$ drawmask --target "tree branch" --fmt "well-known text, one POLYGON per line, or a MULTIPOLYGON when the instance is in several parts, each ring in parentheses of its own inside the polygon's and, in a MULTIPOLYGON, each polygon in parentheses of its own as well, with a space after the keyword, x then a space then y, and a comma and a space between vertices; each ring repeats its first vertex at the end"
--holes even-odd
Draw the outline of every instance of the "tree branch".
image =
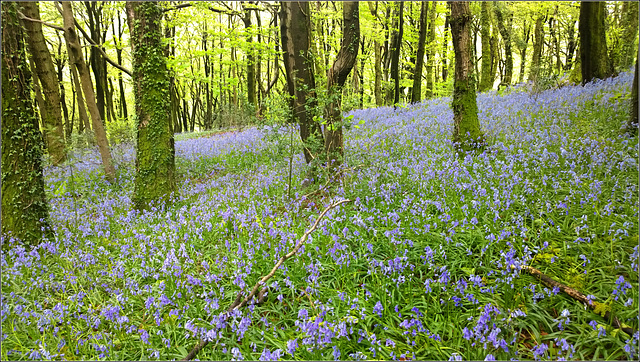
POLYGON ((18 14, 20 19, 23 20, 40 23, 51 28, 55 29, 59 31, 63 31, 64 33, 64 29, 60 26, 54 24, 48 23, 44 21, 27 17, 23 13, 18 10, 18 14))
POLYGON ((132 77, 132 72, 110 59, 104 51, 101 46, 95 43, 80 25, 74 17, 74 22, 77 29, 82 33, 84 37, 93 47, 97 48, 99 52, 104 58, 107 62, 116 68, 127 74, 132 77))
MULTIPOLYGON (((322 212, 311 227, 307 230, 289 253, 281 257, 269 273, 261 278, 255 285, 249 295, 240 301, 242 297, 242 291, 239 292, 235 300, 227 310, 226 315, 244 306, 258 293, 259 298, 258 302, 262 301, 267 288, 266 286, 260 288, 260 286, 264 285, 270 278, 274 276, 278 268, 287 260, 297 253, 297 252, 308 238, 308 237, 317 227, 328 211, 342 204, 353 201, 349 199, 345 199, 327 206, 322 212)), ((210 342, 207 340, 200 340, 199 342, 185 357, 182 361, 187 361, 193 359, 197 354, 201 350, 210 342)))

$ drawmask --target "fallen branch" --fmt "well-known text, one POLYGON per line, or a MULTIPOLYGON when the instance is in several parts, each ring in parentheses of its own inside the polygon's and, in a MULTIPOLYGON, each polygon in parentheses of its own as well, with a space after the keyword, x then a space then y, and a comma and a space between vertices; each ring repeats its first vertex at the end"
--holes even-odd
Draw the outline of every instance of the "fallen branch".
MULTIPOLYGON (((557 281, 546 275, 537 269, 529 266, 523 266, 520 268, 544 283, 546 285, 551 288, 557 287, 561 291, 573 298, 585 304, 597 313, 601 313, 602 303, 594 302, 582 293, 557 281)), ((633 337, 634 332, 630 327, 623 327, 619 320, 608 310, 602 315, 602 316, 611 323, 612 323, 615 328, 623 331, 633 337)))
MULTIPOLYGON (((281 257, 269 273, 261 278, 255 285, 250 293, 243 300, 242 295, 242 291, 239 292, 235 300, 226 311, 227 314, 244 306, 258 293, 258 303, 261 303, 264 299, 267 288, 265 284, 270 278, 274 276, 278 268, 287 260, 294 256, 308 238, 311 233, 315 230, 328 211, 342 204, 353 201, 348 199, 345 199, 332 204, 326 207, 313 224, 303 235, 292 250, 287 254, 281 257)), ((207 340, 200 340, 199 342, 185 357, 182 361, 187 361, 193 359, 197 354, 201 350, 210 342, 207 340)))

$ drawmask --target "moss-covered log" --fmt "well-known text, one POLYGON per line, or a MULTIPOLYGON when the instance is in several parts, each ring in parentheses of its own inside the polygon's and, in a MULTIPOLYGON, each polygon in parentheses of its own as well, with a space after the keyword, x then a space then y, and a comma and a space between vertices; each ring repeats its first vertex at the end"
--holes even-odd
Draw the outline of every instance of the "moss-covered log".
POLYGON ((48 223, 48 207, 45 194, 41 161, 43 144, 34 110, 33 100, 31 94, 32 87, 25 46, 25 39, 18 17, 18 4, 11 2, 4 2, 2 8, 2 177, 2 206, 1 217, 3 233, 9 233, 27 243, 36 243, 45 236, 51 236, 51 230, 48 223))
POLYGON ((133 74, 137 128, 136 169, 134 192, 134 202, 136 209, 146 209, 152 201, 166 200, 176 189, 175 174, 175 156, 174 139, 171 121, 169 95, 170 84, 162 40, 163 36, 160 24, 163 13, 161 8, 154 2, 127 2, 126 7, 131 36, 131 42, 133 57, 133 74))

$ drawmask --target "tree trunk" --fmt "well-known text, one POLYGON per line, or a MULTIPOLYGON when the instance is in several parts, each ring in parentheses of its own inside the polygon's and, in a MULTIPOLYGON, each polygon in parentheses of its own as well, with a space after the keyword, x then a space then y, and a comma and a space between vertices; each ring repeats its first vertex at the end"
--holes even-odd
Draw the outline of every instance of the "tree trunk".
MULTIPOLYGON (((27 20, 23 21, 27 34, 27 41, 29 50, 35 64, 35 72, 39 80, 41 87, 42 94, 47 106, 39 108, 45 130, 47 149, 51 157, 53 165, 58 165, 66 160, 61 105, 60 90, 53 61, 50 53, 46 44, 42 29, 42 23, 27 20)), ((37 2, 21 2, 23 15, 32 19, 40 20, 39 7, 37 2)))
POLYGON ((359 12, 359 2, 355 1, 343 2, 343 23, 341 47, 333 64, 328 72, 327 79, 327 88, 330 101, 325 108, 326 120, 325 142, 324 146, 329 166, 332 169, 342 164, 344 154, 341 109, 341 91, 347 77, 356 63, 360 35, 359 12))
POLYGON ((435 59, 435 33, 437 14, 436 12, 437 2, 432 2, 432 5, 429 14, 428 36, 427 39, 428 43, 428 47, 426 51, 427 55, 427 63, 426 71, 427 84, 426 82, 427 89, 426 94, 426 98, 432 98, 434 95, 435 59))
POLYGON ((536 20, 536 23, 534 33, 534 39, 532 60, 528 80, 531 82, 537 82, 538 77, 540 70, 540 64, 544 40, 543 35, 544 15, 540 14, 536 20))
POLYGON ((582 83, 584 84, 591 81, 595 78, 604 79, 613 75, 613 70, 610 63, 607 51, 605 28, 605 23, 606 11, 604 2, 590 2, 582 1, 580 8, 580 19, 579 23, 581 63, 582 83))
POLYGON ((169 77, 163 50, 161 29, 162 9, 154 2, 127 2, 126 6, 129 28, 132 32, 131 39, 135 103, 137 126, 136 171, 133 202, 137 210, 150 208, 152 202, 165 201, 176 191, 174 136, 170 120, 169 87, 169 77))
MULTIPOLYGON (((422 72, 424 65, 425 46, 427 31, 428 2, 422 0, 421 5, 420 22, 418 46, 417 50, 411 98, 411 103, 420 102, 422 94, 421 90, 422 80, 422 72)), ((433 3, 433 8, 435 8, 436 2, 433 3)), ((429 24, 432 28, 433 25, 429 24)))
MULTIPOLYGON (((101 119, 104 125, 105 121, 110 121, 109 114, 105 111, 106 97, 106 63, 96 46, 90 46, 90 53, 89 61, 95 80, 95 92, 96 102, 101 119)), ((92 41, 96 44, 102 44, 101 29, 102 4, 96 2, 84 1, 88 16, 89 34, 92 41)))
MULTIPOLYGON (((375 74, 374 85, 374 91, 376 106, 382 106, 384 103, 384 99, 382 91, 382 61, 383 63, 382 54, 382 46, 376 36, 374 43, 374 70, 375 74)), ((378 2, 375 2, 375 7, 373 2, 369 1, 368 3, 369 9, 373 17, 377 19, 377 10, 378 2)))
POLYGON ((400 98, 400 85, 399 63, 403 32, 403 17, 404 19, 403 8, 404 2, 402 1, 397 2, 397 8, 395 14, 395 20, 394 29, 391 42, 391 67, 390 74, 391 78, 394 82, 394 99, 393 101, 394 105, 398 105, 400 98))
POLYGON ((68 109, 66 102, 65 90, 63 82, 63 73, 65 62, 62 51, 63 42, 60 36, 60 32, 55 32, 58 39, 58 55, 55 59, 57 81, 59 85, 60 93, 61 107, 63 112, 64 122, 64 126, 65 138, 67 142, 70 142, 73 129, 73 118, 69 118, 68 109))
POLYGON ((293 119, 300 125, 300 131, 306 163, 310 164, 320 154, 324 140, 319 124, 313 119, 317 105, 315 78, 313 72, 313 58, 310 53, 310 42, 311 26, 308 2, 281 2, 280 19, 281 42, 283 50, 283 57, 286 74, 288 93, 290 97, 290 107, 293 113, 293 119))
POLYGON ((638 20, 639 4, 637 1, 623 2, 622 26, 623 32, 622 39, 624 39, 622 50, 620 65, 623 70, 629 69, 637 55, 638 47, 637 43, 638 39, 639 19, 638 20))
POLYGON ((574 54, 576 50, 577 44, 575 37, 575 25, 576 21, 572 19, 568 20, 567 39, 567 48, 566 53, 564 70, 567 71, 571 70, 573 64, 573 60, 574 54))
POLYGON ((250 29, 252 24, 251 23, 251 11, 245 8, 242 20, 245 27, 245 31, 247 35, 246 39, 248 50, 246 55, 247 63, 247 96, 248 102, 250 106, 255 107, 256 101, 256 86, 255 84, 256 76, 255 53, 253 45, 253 40, 250 29))
POLYGON ((530 36, 531 23, 525 20, 523 28, 523 38, 522 44, 520 48, 520 69, 518 83, 522 83, 524 80, 525 71, 526 63, 526 54, 528 46, 528 43, 530 36))
POLYGON ((87 106, 92 119, 93 128, 104 168, 107 181, 113 183, 115 179, 115 169, 112 162, 107 138, 103 123, 101 119, 95 99, 92 82, 84 59, 82 51, 75 28, 73 14, 70 2, 62 2, 65 37, 71 54, 78 72, 83 92, 87 101, 87 106))
POLYGON ((512 24, 512 19, 513 15, 509 9, 502 9, 502 6, 506 6, 505 3, 499 3, 493 2, 498 28, 504 43, 505 59, 504 77, 500 85, 507 86, 511 85, 513 70, 513 62, 511 38, 512 24), (505 12, 508 12, 505 17, 505 12))
POLYGON ((25 38, 18 17, 19 4, 5 1, 2 5, 2 118, 2 190, 1 215, 2 233, 7 233, 29 244, 36 244, 45 237, 51 237, 52 233, 48 220, 49 214, 44 185, 44 180, 41 162, 42 156, 42 140, 34 110, 31 95, 31 80, 28 68, 25 38))
MULTIPOLYGON (((125 94, 123 80, 122 71, 119 71, 118 76, 120 107, 119 115, 123 120, 128 120, 128 113, 125 94)), ((122 40, 123 28, 121 22, 120 16, 118 16, 118 39, 116 49, 117 60, 118 64, 122 65, 122 55, 123 47, 122 40)))
POLYGON ((492 89, 493 85, 493 77, 491 74, 491 54, 490 31, 490 23, 489 2, 486 1, 481 2, 480 27, 482 56, 481 65, 481 74, 479 87, 478 91, 483 92, 492 89))
POLYGON ((638 98, 638 72, 639 70, 638 65, 638 61, 636 61, 635 68, 634 77, 632 87, 632 95, 631 100, 630 115, 628 121, 627 127, 627 131, 633 136, 638 135, 638 115, 639 111, 638 98))
POLYGON ((459 152, 482 148, 484 144, 484 137, 481 131, 477 112, 478 112, 475 90, 474 78, 470 58, 470 50, 471 42, 469 25, 472 18, 468 2, 458 2, 450 1, 451 15, 450 23, 455 56, 455 74, 452 107, 454 115, 454 123, 453 142, 459 152))
POLYGON ((445 24, 443 32, 443 36, 442 55, 442 81, 446 83, 448 76, 448 66, 447 62, 448 54, 448 44, 449 40, 448 37, 450 33, 450 15, 445 15, 445 24))

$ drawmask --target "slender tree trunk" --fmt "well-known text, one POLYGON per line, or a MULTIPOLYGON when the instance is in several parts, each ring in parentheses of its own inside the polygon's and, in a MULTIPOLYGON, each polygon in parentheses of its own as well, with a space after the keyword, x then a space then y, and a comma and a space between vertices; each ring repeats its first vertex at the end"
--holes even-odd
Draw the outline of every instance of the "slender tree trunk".
POLYGON ((454 116, 454 124, 453 141, 458 151, 467 151, 484 147, 484 137, 480 128, 474 82, 473 69, 470 58, 470 48, 471 44, 470 31, 470 24, 472 17, 468 2, 458 2, 450 1, 451 15, 450 23, 455 55, 455 72, 454 91, 452 105, 454 116))
POLYGON ((637 1, 623 2, 622 27, 623 31, 622 38, 624 41, 622 48, 622 50, 620 66, 625 70, 632 65, 638 50, 638 37, 639 21, 638 17, 639 9, 639 4, 637 1))
MULTIPOLYGON (((375 38, 373 44, 374 42, 374 71, 375 75, 374 82, 374 94, 377 107, 378 106, 382 106, 384 103, 382 88, 382 46, 377 38, 375 38)), ((379 3, 370 1, 368 3, 369 9, 373 17, 377 19, 377 7, 379 3)))
POLYGON ((315 92, 316 85, 313 70, 313 63, 310 51, 310 43, 311 25, 309 7, 309 2, 281 2, 280 19, 281 43, 284 52, 283 56, 287 82, 287 86, 293 118, 300 126, 300 131, 306 163, 310 164, 320 154, 324 140, 319 124, 314 121, 314 111, 317 107, 317 100, 315 92))
POLYGON ((327 126, 326 126, 324 146, 330 169, 336 167, 342 163, 344 157, 341 109, 341 89, 351 71, 356 63, 360 35, 359 12, 359 2, 355 1, 343 2, 343 8, 342 45, 333 64, 328 72, 327 79, 327 85, 329 97, 332 101, 327 104, 325 110, 327 126))
POLYGON ((520 48, 520 69, 518 82, 523 84, 524 79, 526 63, 526 53, 530 36, 531 23, 525 20, 523 28, 523 38, 522 44, 520 48))
POLYGON ((490 23, 489 1, 485 1, 481 2, 480 28, 482 56, 481 65, 481 74, 479 87, 478 91, 483 92, 489 90, 493 87, 493 78, 491 74, 492 63, 491 54, 490 23))
POLYGON ((543 36, 544 15, 540 14, 536 20, 536 23, 534 33, 534 39, 532 60, 529 74, 529 78, 528 78, 530 82, 537 82, 538 77, 540 70, 540 65, 541 61, 542 51, 544 40, 543 36))
POLYGON ((2 198, 1 217, 2 233, 10 234, 28 244, 37 244, 45 237, 51 237, 53 233, 48 222, 49 213, 44 186, 44 180, 41 162, 42 156, 42 139, 40 134, 31 96, 31 78, 28 70, 27 53, 25 46, 25 38, 18 16, 19 4, 5 1, 2 5, 2 118, 2 198))
POLYGON ((163 51, 161 25, 162 11, 154 2, 126 2, 128 24, 132 32, 131 38, 134 89, 136 108, 137 128, 136 169, 133 201, 137 209, 146 209, 155 201, 165 200, 176 191, 174 136, 170 119, 171 111, 169 101, 169 76, 163 51))
MULTIPOLYGON (((53 164, 58 165, 66 160, 66 155, 64 141, 64 134, 62 118, 60 91, 55 69, 51 55, 46 44, 42 29, 42 23, 26 20, 22 22, 27 32, 27 40, 29 51, 35 64, 35 70, 41 86, 42 95, 47 106, 40 107, 40 112, 45 130, 47 149, 50 155, 53 164)), ((23 2, 22 5, 23 14, 32 19, 40 20, 39 6, 37 2, 23 2)), ((37 84, 34 80, 34 85, 37 84)))
POLYGON ((499 4, 494 2, 494 7, 498 28, 504 43, 505 59, 504 77, 501 82, 503 86, 511 86, 513 70, 513 61, 511 39, 511 31, 512 15, 509 9, 503 9, 500 7, 505 6, 504 2, 499 4), (508 12, 505 17, 504 12, 508 12))
POLYGON ((58 82, 60 90, 60 94, 61 106, 63 112, 65 137, 66 141, 70 143, 72 134, 74 121, 73 117, 69 118, 68 108, 66 102, 66 94, 64 85, 63 80, 63 74, 65 62, 64 57, 62 51, 62 46, 64 42, 62 40, 59 32, 55 32, 58 38, 58 55, 56 59, 57 77, 58 82))
POLYGON ((436 40, 435 32, 437 16, 436 10, 437 2, 433 1, 429 13, 428 38, 427 36, 428 46, 426 50, 427 55, 427 59, 426 76, 427 80, 426 84, 427 88, 426 94, 426 98, 430 98, 434 96, 434 88, 435 66, 435 38, 436 40))
POLYGON ((590 2, 582 1, 580 8, 580 19, 579 23, 580 41, 582 83, 584 84, 591 81, 595 78, 604 79, 613 75, 613 70, 611 66, 607 51, 605 28, 605 23, 606 11, 604 2, 590 2))
POLYGON ((253 38, 250 31, 251 25, 251 10, 245 9, 242 19, 245 27, 245 31, 247 35, 246 40, 248 49, 246 57, 247 61, 247 95, 248 103, 253 107, 255 107, 256 101, 256 87, 255 83, 256 77, 255 52, 253 45, 253 38))
POLYGON ((398 105, 400 98, 400 76, 399 71, 400 69, 399 64, 401 47, 403 34, 404 2, 397 2, 397 8, 395 14, 395 21, 394 30, 392 38, 391 59, 391 70, 390 74, 391 78, 394 82, 394 99, 393 101, 394 105, 398 105))
POLYGON ((575 25, 576 21, 572 19, 568 20, 567 37, 567 48, 566 53, 564 70, 567 71, 571 70, 573 63, 573 58, 576 50, 577 44, 575 37, 575 25))
MULTIPOLYGON (((420 101, 422 97, 422 71, 424 67, 425 44, 426 40, 427 30, 428 2, 422 0, 421 4, 420 21, 418 45, 415 66, 411 98, 411 103, 415 103, 420 101)), ((437 4, 434 2, 433 7, 437 4)))
POLYGON ((450 15, 446 15, 445 20, 444 32, 442 50, 442 81, 446 83, 448 76, 448 66, 447 62, 448 54, 448 48, 450 29, 450 15))
MULTIPOLYGON (((122 71, 119 71, 118 76, 119 93, 120 105, 120 115, 123 119, 128 120, 128 113, 123 80, 122 71)), ((117 62, 121 65, 123 64, 122 59, 122 54, 123 48, 122 39, 123 29, 120 16, 118 16, 118 43, 116 47, 117 62)))
POLYGON ((636 61, 633 81, 632 88, 632 95, 631 100, 630 115, 628 121, 627 128, 628 132, 632 135, 638 135, 638 120, 639 106, 638 99, 639 101, 638 92, 638 73, 639 69, 638 65, 638 61, 636 61))
POLYGON ((107 138, 103 123, 100 117, 93 90, 93 87, 78 39, 75 29, 74 20, 70 1, 62 2, 65 37, 70 51, 74 60, 79 76, 83 91, 87 101, 87 106, 92 119, 93 128, 104 168, 107 181, 111 183, 115 182, 115 170, 112 161, 107 138))

